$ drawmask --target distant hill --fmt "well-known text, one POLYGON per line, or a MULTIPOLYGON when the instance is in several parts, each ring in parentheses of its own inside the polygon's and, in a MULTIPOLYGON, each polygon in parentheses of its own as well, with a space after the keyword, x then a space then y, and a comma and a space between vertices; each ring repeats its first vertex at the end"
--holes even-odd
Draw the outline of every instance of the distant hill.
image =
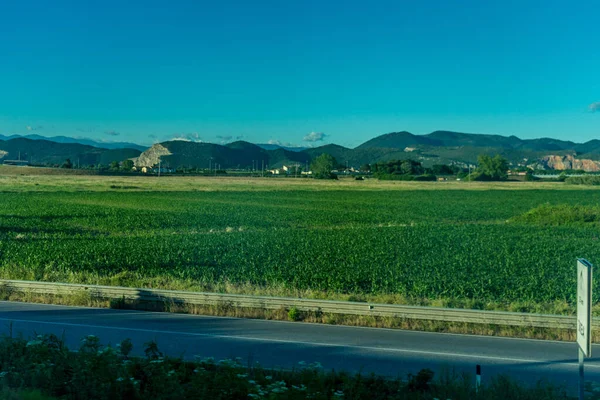
POLYGON ((75 138, 64 136, 47 137, 35 134, 30 134, 28 135, 12 135, 8 136, 0 135, 0 140, 4 140, 4 141, 17 138, 24 138, 34 140, 44 140, 59 143, 73 143, 82 144, 95 147, 107 149, 116 149, 127 148, 142 151, 146 150, 149 146, 144 146, 129 142, 100 142, 84 138, 75 138))
MULTIPOLYGON (((270 168, 297 163, 303 165, 324 153, 332 155, 342 165, 346 164, 354 167, 398 159, 414 159, 421 162, 426 166, 437 164, 475 165, 480 154, 499 154, 508 159, 512 165, 533 165, 537 166, 562 165, 542 162, 547 156, 582 158, 593 160, 600 160, 600 140, 594 140, 581 144, 549 138, 524 140, 514 136, 487 135, 445 131, 436 131, 426 135, 416 135, 404 131, 385 134, 374 138, 352 149, 334 144, 330 144, 298 151, 291 151, 281 147, 265 149, 263 145, 256 145, 241 141, 222 146, 217 144, 182 142, 167 142, 157 145, 143 153, 137 164, 156 164, 159 157, 172 166, 185 165, 207 167, 210 159, 225 168, 261 168, 263 162, 270 168)), ((595 162, 581 162, 581 165, 591 165, 595 162)))
POLYGON ((71 160, 73 164, 82 166, 103 164, 106 165, 113 161, 122 161, 126 159, 138 157, 141 152, 135 149, 109 149, 101 148, 75 143, 61 143, 45 140, 34 140, 20 137, 8 140, 0 140, 0 163, 6 160, 14 160, 19 159, 28 161, 33 164, 58 165, 62 164, 67 158, 71 160))
POLYGON ((275 144, 259 144, 261 143, 257 144, 256 145, 266 150, 271 150, 282 149, 295 152, 299 152, 304 150, 308 148, 306 147, 294 147, 286 146, 275 144))
POLYGON ((550 138, 524 139, 512 136, 464 133, 440 130, 424 135, 415 135, 407 131, 387 133, 369 140, 353 149, 333 144, 301 149, 269 144, 254 144, 244 141, 238 141, 223 145, 176 140, 160 143, 142 151, 138 148, 103 148, 105 143, 94 142, 97 146, 67 142, 75 139, 63 137, 52 138, 63 142, 42 139, 36 135, 31 135, 27 138, 19 137, 4 141, 0 140, 0 161, 18 157, 19 150, 22 158, 35 163, 60 164, 67 158, 84 165, 121 161, 128 158, 136 158, 136 166, 152 166, 161 162, 172 168, 183 167, 206 168, 217 165, 222 168, 251 169, 274 168, 296 164, 303 166, 323 153, 332 154, 340 164, 355 167, 398 159, 414 159, 428 166, 435 164, 475 165, 480 154, 499 154, 508 159, 512 165, 526 165, 544 168, 559 168, 563 165, 600 165, 600 140, 596 139, 582 144, 550 138))
POLYGON ((437 146, 442 145, 442 142, 430 138, 426 136, 414 135, 405 131, 400 132, 395 132, 382 135, 374 138, 358 146, 356 149, 379 148, 396 148, 403 149, 414 145, 437 146))
POLYGON ((570 141, 564 141, 556 139, 546 138, 523 140, 515 136, 508 136, 464 133, 448 131, 436 131, 426 135, 415 135, 405 131, 391 133, 379 136, 367 141, 356 148, 403 148, 413 146, 452 147, 463 146, 493 148, 518 149, 538 151, 547 151, 575 149, 576 146, 585 146, 585 144, 578 145, 570 141))
POLYGON ((309 156, 300 152, 289 151, 282 148, 271 150, 266 150, 254 144, 242 140, 224 145, 183 141, 167 141, 153 146, 141 154, 135 162, 136 166, 153 166, 158 164, 159 157, 163 165, 175 168, 181 166, 187 167, 208 168, 217 165, 221 168, 247 169, 252 168, 256 169, 281 167, 283 165, 295 163, 304 163, 309 160, 309 156))

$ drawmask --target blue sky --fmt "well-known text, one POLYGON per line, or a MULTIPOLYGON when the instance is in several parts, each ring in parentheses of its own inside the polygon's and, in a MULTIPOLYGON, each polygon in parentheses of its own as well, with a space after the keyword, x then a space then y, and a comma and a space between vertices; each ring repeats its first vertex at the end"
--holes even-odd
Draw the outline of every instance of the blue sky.
POLYGON ((148 143, 182 137, 215 142, 243 139, 247 141, 318 145, 331 142, 353 147, 379 134, 407 130, 420 135, 439 129, 518 136, 523 138, 550 137, 583 142, 600 136, 600 100, 599 1, 530 1, 280 1, 111 1, 0 1, 0 133, 81 136, 100 140, 148 143))

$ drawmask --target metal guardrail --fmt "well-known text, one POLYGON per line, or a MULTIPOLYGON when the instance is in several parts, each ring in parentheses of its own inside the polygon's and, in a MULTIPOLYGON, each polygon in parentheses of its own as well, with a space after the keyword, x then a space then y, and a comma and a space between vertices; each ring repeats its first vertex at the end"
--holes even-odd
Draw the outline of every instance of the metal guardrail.
MULTIPOLYGON (((150 303, 163 303, 201 305, 224 305, 247 308, 277 309, 294 307, 299 310, 339 314, 376 316, 423 320, 496 325, 552 328, 575 329, 576 323, 575 316, 550 315, 508 312, 399 305, 291 298, 211 293, 122 287, 12 280, 0 280, 0 288, 27 293, 59 295, 71 295, 79 292, 87 292, 93 297, 105 299, 122 299, 150 303)), ((600 328, 600 321, 594 321, 593 328, 600 328)))

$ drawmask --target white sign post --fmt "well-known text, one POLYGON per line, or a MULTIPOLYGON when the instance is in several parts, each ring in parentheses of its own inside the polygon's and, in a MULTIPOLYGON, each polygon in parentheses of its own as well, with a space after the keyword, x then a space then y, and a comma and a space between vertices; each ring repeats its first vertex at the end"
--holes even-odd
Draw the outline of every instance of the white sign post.
POLYGON ((577 259, 577 341, 579 349, 579 399, 584 400, 584 357, 591 357, 591 325, 592 283, 592 265, 587 261, 583 259, 577 259))

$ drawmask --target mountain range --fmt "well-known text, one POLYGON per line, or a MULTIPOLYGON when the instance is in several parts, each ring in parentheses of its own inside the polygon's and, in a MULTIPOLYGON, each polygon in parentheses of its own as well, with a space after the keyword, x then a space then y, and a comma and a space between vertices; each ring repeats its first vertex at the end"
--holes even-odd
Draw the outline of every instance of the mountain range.
POLYGON ((22 137, 18 137, 4 141, 0 140, 0 163, 5 160, 22 160, 30 162, 31 164, 58 165, 64 163, 66 159, 70 159, 74 165, 85 166, 102 164, 107 165, 114 161, 121 161, 126 159, 138 157, 142 152, 136 149, 120 148, 109 149, 96 147, 77 143, 62 143, 46 140, 36 140, 22 137))
POLYGON ((17 134, 6 136, 0 134, 0 140, 4 140, 4 141, 17 138, 24 138, 34 140, 44 140, 59 143, 71 143, 82 144, 95 147, 109 149, 118 149, 125 148, 136 149, 140 151, 146 150, 149 147, 129 142, 101 142, 92 140, 92 139, 62 136, 47 137, 35 134, 23 135, 17 135, 17 134))
POLYGON ((335 157, 340 164, 358 167, 362 165, 397 159, 414 159, 428 166, 436 164, 474 165, 479 154, 499 154, 508 159, 512 165, 527 165, 542 169, 565 168, 581 164, 586 170, 600 170, 600 140, 595 139, 584 143, 578 143, 549 138, 523 139, 513 136, 462 133, 449 131, 437 131, 424 135, 417 135, 403 131, 385 134, 371 139, 352 149, 333 144, 310 148, 288 148, 272 144, 257 144, 241 141, 224 144, 202 143, 176 140, 155 144, 149 148, 125 142, 108 144, 89 140, 64 137, 46 138, 36 135, 13 138, 0 136, 0 159, 16 159, 19 152, 32 162, 55 164, 70 158, 74 163, 77 159, 82 165, 104 163, 132 158, 138 166, 152 166, 161 162, 173 168, 181 166, 207 168, 216 164, 223 168, 263 168, 272 168, 295 164, 304 165, 321 154, 328 153, 335 157))

